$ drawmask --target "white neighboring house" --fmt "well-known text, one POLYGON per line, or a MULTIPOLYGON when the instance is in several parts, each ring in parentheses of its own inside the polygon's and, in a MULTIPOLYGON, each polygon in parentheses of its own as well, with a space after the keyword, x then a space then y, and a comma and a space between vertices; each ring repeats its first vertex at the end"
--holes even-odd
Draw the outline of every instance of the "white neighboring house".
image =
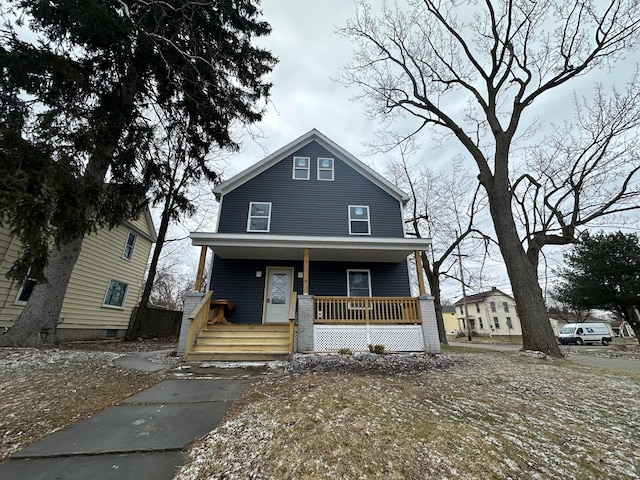
POLYGON ((464 305, 466 301, 468 317, 472 332, 482 336, 508 336, 512 335, 521 336, 522 332, 520 321, 516 311, 516 305, 513 297, 493 287, 490 291, 470 295, 455 302, 454 306, 459 328, 463 332, 467 333, 467 325, 465 319, 464 305))

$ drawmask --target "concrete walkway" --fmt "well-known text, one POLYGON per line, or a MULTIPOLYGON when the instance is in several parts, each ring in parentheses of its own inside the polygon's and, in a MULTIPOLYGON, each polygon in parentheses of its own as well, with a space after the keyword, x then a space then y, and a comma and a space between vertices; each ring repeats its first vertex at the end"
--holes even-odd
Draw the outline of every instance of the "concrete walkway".
MULTIPOLYGON (((251 382, 247 379, 229 378, 218 379, 166 380, 126 399, 118 405, 106 409, 47 437, 12 455, 9 460, 0 465, 0 480, 50 480, 54 479, 75 480, 130 480, 150 479, 157 480, 172 479, 184 460, 183 448, 215 428, 231 404, 251 382)), ((148 371, 165 369, 167 365, 150 363, 147 358, 163 352, 147 352, 121 357, 116 363, 132 368, 148 371)))

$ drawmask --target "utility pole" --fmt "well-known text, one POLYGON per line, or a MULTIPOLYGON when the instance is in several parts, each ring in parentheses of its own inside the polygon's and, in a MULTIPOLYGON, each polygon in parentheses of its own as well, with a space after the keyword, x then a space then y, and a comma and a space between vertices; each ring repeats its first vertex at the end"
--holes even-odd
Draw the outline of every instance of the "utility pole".
MULTIPOLYGON (((458 242, 457 249, 458 253, 457 254, 459 262, 460 270, 460 280, 462 285, 463 305, 465 322, 467 329, 467 333, 468 341, 471 342, 472 340, 472 333, 471 326, 469 321, 466 297, 466 289, 464 279, 462 263, 462 256, 460 252, 460 245, 458 242)), ((456 229, 456 238, 458 238, 458 232, 456 229)))

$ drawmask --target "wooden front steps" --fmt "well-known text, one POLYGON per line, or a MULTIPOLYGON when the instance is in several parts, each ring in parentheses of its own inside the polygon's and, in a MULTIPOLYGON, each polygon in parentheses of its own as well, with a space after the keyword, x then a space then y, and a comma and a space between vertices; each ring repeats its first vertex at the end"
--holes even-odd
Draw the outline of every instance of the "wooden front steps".
POLYGON ((289 355, 289 323, 284 324, 255 325, 237 324, 209 324, 201 333, 191 351, 187 356, 186 360, 240 361, 286 360, 289 355))

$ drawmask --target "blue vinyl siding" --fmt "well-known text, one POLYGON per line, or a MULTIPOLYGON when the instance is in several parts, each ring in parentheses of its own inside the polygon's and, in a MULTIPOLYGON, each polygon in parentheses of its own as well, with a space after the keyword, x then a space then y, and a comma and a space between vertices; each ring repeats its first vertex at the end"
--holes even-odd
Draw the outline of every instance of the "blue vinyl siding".
MULTIPOLYGON (((223 259, 215 255, 210 287, 214 291, 213 298, 225 298, 235 303, 235 308, 224 316, 232 323, 262 323, 263 304, 266 275, 266 267, 294 267, 294 290, 301 294, 303 290, 303 280, 296 275, 304 268, 301 261, 279 261, 236 259, 223 259), (256 271, 262 271, 262 277, 256 277, 256 271)), ((372 296, 411 296, 410 285, 407 262, 396 263, 310 262, 310 295, 347 296, 347 269, 369 269, 371 272, 372 296)))
POLYGON ((371 237, 382 237, 401 238, 405 235, 400 201, 379 187, 339 158, 316 142, 312 141, 294 153, 286 157, 257 176, 223 196, 218 231, 222 233, 246 233, 249 202, 272 202, 270 234, 286 235, 349 236, 348 205, 369 205, 371 221, 371 237), (310 180, 296 180, 292 178, 294 156, 310 157, 310 180), (319 157, 334 158, 334 181, 317 180, 317 162, 319 157))

